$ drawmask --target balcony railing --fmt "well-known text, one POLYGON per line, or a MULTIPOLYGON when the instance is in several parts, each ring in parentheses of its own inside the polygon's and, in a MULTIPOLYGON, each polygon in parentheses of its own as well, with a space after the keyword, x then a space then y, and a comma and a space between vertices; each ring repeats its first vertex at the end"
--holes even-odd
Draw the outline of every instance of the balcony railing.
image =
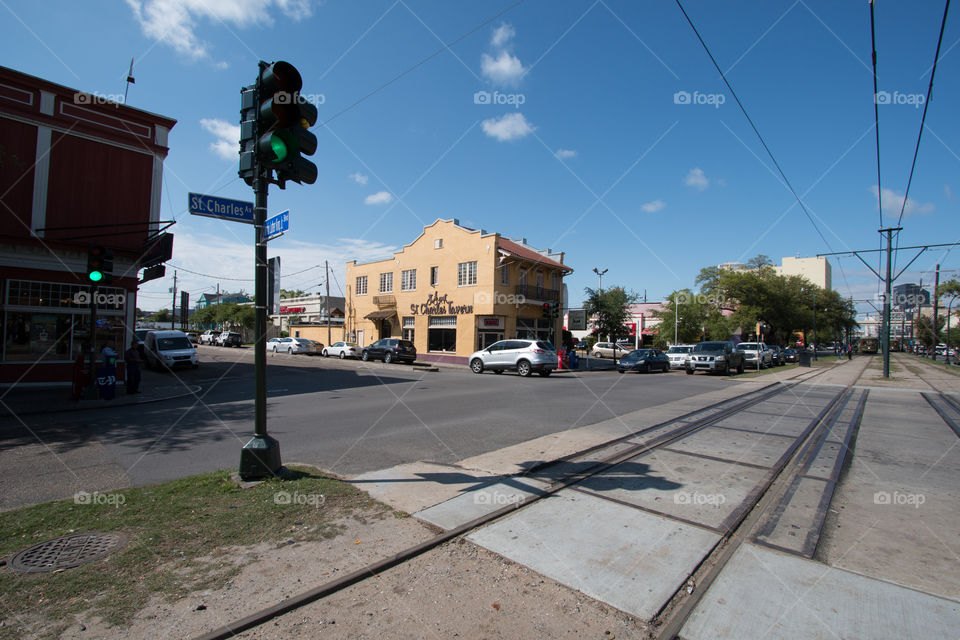
POLYGON ((518 296, 522 296, 529 301, 537 301, 541 302, 560 301, 560 291, 536 286, 537 285, 516 285, 514 293, 518 296))

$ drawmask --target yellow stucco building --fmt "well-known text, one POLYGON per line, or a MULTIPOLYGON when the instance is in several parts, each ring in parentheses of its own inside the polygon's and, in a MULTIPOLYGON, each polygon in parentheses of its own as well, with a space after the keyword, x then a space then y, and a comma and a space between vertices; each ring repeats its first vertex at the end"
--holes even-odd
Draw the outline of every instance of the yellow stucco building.
POLYGON ((561 334, 563 307, 563 277, 573 271, 563 263, 564 254, 535 249, 522 240, 510 240, 497 234, 461 227, 457 220, 438 220, 424 228, 422 234, 388 259, 358 264, 355 260, 346 264, 347 300, 347 330, 362 347, 384 337, 399 337, 413 341, 420 360, 465 363, 470 354, 499 340, 511 338, 547 339, 558 345, 561 334), (548 307, 556 304, 556 313, 548 307))

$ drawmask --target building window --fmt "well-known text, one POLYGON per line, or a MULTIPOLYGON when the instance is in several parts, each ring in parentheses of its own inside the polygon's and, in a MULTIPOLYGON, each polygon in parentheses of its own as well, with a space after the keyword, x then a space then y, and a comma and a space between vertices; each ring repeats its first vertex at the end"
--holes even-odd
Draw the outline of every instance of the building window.
POLYGON ((434 242, 434 248, 437 249, 442 249, 443 247, 443 239, 441 238, 436 238, 434 242))
POLYGON ((458 286, 469 286, 477 284, 477 261, 459 263, 458 268, 458 286))
POLYGON ((411 291, 416 289, 416 269, 409 270, 403 270, 401 273, 401 287, 402 291, 411 291))
POLYGON ((540 270, 536 274, 536 282, 537 294, 538 296, 542 295, 543 291, 543 287, 544 281, 543 274, 540 270))
POLYGON ((357 276, 356 279, 356 283, 355 287, 356 295, 367 295, 367 288, 368 276, 357 276))
POLYGON ((402 317, 402 338, 413 342, 415 333, 414 329, 415 325, 415 318, 411 316, 402 317))
POLYGON ((500 267, 500 279, 501 285, 509 285, 509 269, 508 265, 504 265, 500 267))
POLYGON ((449 352, 456 352, 456 328, 457 320, 456 316, 433 316, 429 318, 428 329, 428 351, 449 352))
POLYGON ((393 272, 387 273, 380 273, 380 282, 379 293, 391 293, 393 290, 393 272))
POLYGON ((521 268, 519 274, 519 285, 524 286, 527 284, 527 271, 525 268, 521 268))
POLYGON ((439 275, 439 266, 434 266, 430 268, 430 284, 435 287, 438 285, 439 275))
POLYGON ((560 291, 559 290, 558 274, 555 272, 553 272, 551 277, 552 289, 556 291, 560 291))

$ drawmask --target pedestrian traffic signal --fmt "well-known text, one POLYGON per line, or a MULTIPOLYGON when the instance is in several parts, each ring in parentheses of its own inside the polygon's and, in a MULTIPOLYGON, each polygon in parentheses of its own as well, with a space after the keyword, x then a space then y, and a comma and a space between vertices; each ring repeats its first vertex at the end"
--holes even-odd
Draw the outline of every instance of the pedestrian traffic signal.
POLYGON ((113 252, 100 245, 93 245, 88 248, 88 255, 86 275, 88 282, 92 284, 109 284, 112 280, 113 258, 113 252))
POLYGON ((272 63, 260 62, 260 72, 256 85, 244 88, 241 93, 241 153, 239 174, 250 185, 259 170, 266 170, 270 181, 284 188, 286 180, 313 185, 317 177, 317 166, 304 158, 315 153, 317 145, 317 137, 308 130, 317 120, 317 108, 299 94, 303 81, 298 70, 287 62, 279 61, 272 63))
POLYGON ((542 306, 542 318, 547 319, 552 317, 551 307, 551 303, 545 302, 542 306))

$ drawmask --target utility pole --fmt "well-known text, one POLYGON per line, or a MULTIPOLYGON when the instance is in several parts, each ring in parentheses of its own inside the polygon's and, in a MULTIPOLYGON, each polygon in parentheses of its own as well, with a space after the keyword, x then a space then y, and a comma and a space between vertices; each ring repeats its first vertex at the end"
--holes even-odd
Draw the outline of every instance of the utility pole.
POLYGON ((936 361, 936 349, 939 342, 938 320, 939 312, 939 293, 938 293, 940 274, 940 264, 936 264, 934 294, 933 311, 932 326, 933 338, 932 359, 936 361))
POLYGON ((901 231, 902 227, 881 229, 879 233, 886 234, 886 273, 884 278, 885 284, 883 305, 882 330, 881 342, 883 357, 883 378, 889 378, 890 366, 890 348, 891 318, 892 274, 892 235, 894 231, 901 231))
POLYGON ((175 329, 176 315, 176 306, 177 284, 177 273, 175 269, 174 274, 174 281, 172 290, 173 294, 171 314, 171 330, 175 329))
POLYGON ((217 290, 216 294, 217 298, 216 305, 216 319, 217 329, 221 329, 219 312, 220 302, 220 285, 218 281, 217 286, 217 290))
POLYGON ((329 266, 328 261, 325 260, 325 274, 326 295, 325 299, 326 317, 328 332, 328 339, 327 346, 329 347, 331 343, 330 308, 329 298, 330 294, 329 285, 329 266))

